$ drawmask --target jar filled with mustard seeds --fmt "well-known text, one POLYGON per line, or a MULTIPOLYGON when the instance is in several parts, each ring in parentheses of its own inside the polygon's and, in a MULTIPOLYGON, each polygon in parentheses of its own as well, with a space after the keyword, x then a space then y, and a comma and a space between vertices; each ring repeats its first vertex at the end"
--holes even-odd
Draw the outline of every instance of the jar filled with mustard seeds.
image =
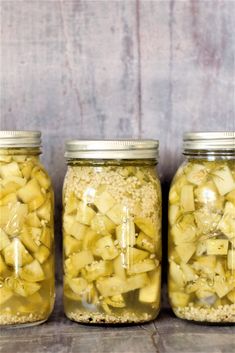
POLYGON ((117 141, 71 141, 67 143, 65 156, 68 164, 68 168, 64 183, 63 194, 63 238, 64 260, 64 305, 65 313, 69 319, 84 323, 104 323, 115 324, 144 322, 157 318, 160 306, 161 272, 161 193, 160 184, 156 170, 158 151, 158 141, 148 140, 119 140, 117 141))
POLYGON ((53 309, 54 301, 54 226, 53 221, 54 197, 50 178, 41 163, 39 157, 40 153, 41 133, 33 131, 0 131, 0 325, 29 326, 45 322, 53 309))
POLYGON ((235 132, 213 132, 209 133, 189 133, 184 135, 184 153, 186 160, 176 174, 172 183, 169 195, 169 295, 171 305, 175 314, 182 319, 211 323, 235 323, 235 317, 235 132))

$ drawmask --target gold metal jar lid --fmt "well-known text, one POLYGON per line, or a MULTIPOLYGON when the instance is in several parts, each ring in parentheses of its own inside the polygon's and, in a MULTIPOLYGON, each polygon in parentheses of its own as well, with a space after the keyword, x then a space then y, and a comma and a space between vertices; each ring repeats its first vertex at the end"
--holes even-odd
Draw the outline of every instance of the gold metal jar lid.
POLYGON ((184 152, 191 151, 199 150, 212 151, 227 151, 235 150, 235 132, 191 132, 189 133, 185 133, 183 137, 183 146, 184 152))
POLYGON ((0 148, 12 148, 29 147, 33 148, 34 147, 40 147, 41 143, 41 132, 37 131, 24 131, 16 130, 10 131, 4 130, 6 131, 0 131, 0 148))
POLYGON ((71 140, 66 143, 66 148, 65 157, 68 159, 158 159, 159 141, 157 140, 71 140))

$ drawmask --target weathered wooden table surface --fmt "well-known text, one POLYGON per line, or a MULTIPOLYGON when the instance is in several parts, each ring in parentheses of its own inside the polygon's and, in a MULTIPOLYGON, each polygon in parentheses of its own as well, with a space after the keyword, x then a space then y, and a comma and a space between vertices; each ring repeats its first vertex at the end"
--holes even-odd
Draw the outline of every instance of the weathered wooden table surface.
POLYGON ((116 327, 81 325, 70 321, 64 316, 61 304, 61 289, 59 289, 57 295, 57 299, 54 312, 48 322, 42 325, 30 328, 14 329, 2 329, 0 332, 0 353, 7 353, 102 353, 179 353, 231 353, 235 352, 235 327, 231 326, 209 326, 192 324, 176 318, 169 309, 163 308, 160 315, 156 321, 151 323, 139 326, 128 326, 116 327))

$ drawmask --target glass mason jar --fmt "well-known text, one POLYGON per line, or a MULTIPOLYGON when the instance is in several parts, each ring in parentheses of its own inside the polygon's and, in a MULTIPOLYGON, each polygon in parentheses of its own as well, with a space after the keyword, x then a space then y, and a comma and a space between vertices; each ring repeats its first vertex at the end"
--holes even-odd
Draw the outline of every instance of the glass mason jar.
POLYGON ((235 132, 225 132, 215 133, 189 133, 184 136, 184 154, 187 159, 179 169, 172 183, 169 195, 169 293, 170 302, 174 312, 178 317, 189 320, 212 323, 235 323, 235 132))
POLYGON ((160 184, 156 171, 158 148, 158 141, 128 141, 121 140, 117 141, 71 141, 67 143, 65 156, 68 162, 68 170, 64 181, 63 198, 63 230, 64 266, 64 306, 67 317, 77 322, 92 323, 108 323, 113 324, 146 322, 157 317, 160 306, 161 272, 161 193, 160 184))
POLYGON ((51 181, 39 159, 40 149, 40 132, 26 131, 0 131, 0 325, 11 325, 28 326, 44 322, 52 311, 54 303, 54 258, 53 241, 54 236, 53 213, 54 205, 51 181))

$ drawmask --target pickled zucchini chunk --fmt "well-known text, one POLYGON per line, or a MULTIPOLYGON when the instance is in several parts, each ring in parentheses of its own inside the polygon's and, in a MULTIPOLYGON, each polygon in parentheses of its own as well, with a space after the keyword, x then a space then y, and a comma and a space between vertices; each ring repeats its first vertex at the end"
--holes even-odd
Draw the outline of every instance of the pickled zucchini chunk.
POLYGON ((94 205, 95 203, 95 205, 101 213, 106 214, 108 210, 110 210, 115 203, 115 201, 111 194, 109 192, 105 191, 100 194, 98 194, 95 198, 94 205))
POLYGON ((0 305, 2 305, 6 302, 13 296, 13 292, 8 288, 4 287, 0 287, 0 305))
POLYGON ((7 267, 4 261, 2 256, 1 255, 0 253, 0 275, 4 274, 7 270, 7 267))
POLYGON ((47 220, 45 221, 50 222, 52 215, 52 208, 51 201, 48 197, 47 199, 43 204, 43 205, 36 210, 37 214, 41 220, 47 220))
POLYGON ((196 272, 191 266, 186 263, 181 263, 180 266, 184 276, 184 280, 185 278, 186 282, 189 282, 197 280, 198 276, 196 272))
POLYGON ((40 186, 46 190, 48 190, 51 185, 51 182, 49 178, 46 173, 42 170, 37 171, 34 175, 35 179, 37 180, 40 186))
POLYGON ((73 278, 77 276, 79 272, 76 267, 74 267, 73 263, 71 258, 70 257, 68 258, 64 261, 64 273, 65 273, 67 277, 73 278))
POLYGON ((228 251, 228 240, 224 239, 208 239, 206 242, 207 250, 207 254, 210 255, 226 255, 228 251))
POLYGON ((40 242, 40 236, 41 232, 40 228, 27 227, 23 227, 23 228, 19 236, 19 238, 28 251, 33 252, 37 252, 39 248, 40 242))
POLYGON ((11 193, 1 199, 0 201, 0 205, 3 206, 13 204, 17 202, 17 198, 15 194, 16 193, 11 193))
POLYGON ((27 157, 28 156, 22 155, 14 155, 16 156, 12 156, 12 159, 18 163, 19 163, 20 167, 21 165, 21 163, 25 162, 25 161, 27 157))
POLYGON ((214 232, 218 227, 219 223, 221 219, 221 215, 217 213, 215 213, 211 211, 206 208, 201 208, 201 209, 194 212, 194 216, 197 227, 200 233, 205 234, 214 232))
POLYGON ((135 248, 132 248, 130 247, 126 249, 125 256, 127 266, 132 266, 130 265, 135 264, 144 260, 149 257, 149 253, 146 251, 135 248))
POLYGON ((88 225, 92 224, 91 223, 91 221, 96 214, 96 212, 90 207, 85 204, 87 203, 80 202, 78 205, 78 207, 76 217, 77 221, 78 221, 83 224, 88 225))
POLYGON ((184 212, 190 212, 195 210, 194 197, 194 189, 192 185, 184 185, 181 190, 180 199, 180 204, 184 212))
POLYGON ((206 167, 200 164, 193 164, 188 172, 187 171, 186 177, 189 182, 193 184, 198 185, 202 184, 206 179, 207 176, 207 172, 206 167))
MULTIPOLYGON (((6 216, 4 227, 5 232, 11 236, 14 236, 18 234, 21 229, 23 224, 25 220, 25 218, 28 212, 28 206, 18 202, 14 204, 7 206, 7 209, 5 214, 3 214, 3 218, 5 218, 6 216)), ((1 218, 2 214, 0 217, 1 218)))
POLYGON ((172 186, 169 193, 169 201, 171 205, 177 203, 179 200, 179 194, 176 189, 175 185, 172 185, 172 186))
POLYGON ((36 179, 31 179, 25 186, 18 190, 17 194, 18 196, 23 202, 28 204, 30 212, 31 211, 33 211, 39 208, 45 201, 45 196, 42 194, 40 185, 37 181, 36 179))
POLYGON ((86 303, 86 307, 88 308, 90 303, 91 305, 92 303, 91 307, 95 308, 98 303, 98 299, 97 292, 93 284, 88 282, 84 279, 82 277, 78 277, 73 279, 66 277, 64 279, 64 292, 66 299, 72 300, 76 302, 77 302, 81 301, 86 303))
POLYGON ((1 181, 3 186, 14 185, 14 190, 12 190, 12 192, 17 190, 25 185, 27 181, 25 178, 18 176, 8 176, 1 181))
MULTIPOLYGON (((82 250, 82 241, 80 240, 78 240, 73 237, 69 235, 65 235, 64 238, 64 247, 65 255, 68 256, 71 254, 78 252, 82 250)), ((84 249, 87 250, 87 249, 88 248, 84 249)))
POLYGON ((83 274, 83 276, 87 281, 91 282, 95 280, 100 277, 103 277, 111 275, 113 271, 113 266, 111 261, 105 261, 101 260, 99 261, 95 261, 85 267, 83 274))
POLYGON ((104 236, 107 235, 112 234, 115 229, 115 225, 107 216, 100 214, 96 214, 96 216, 92 219, 91 224, 91 226, 92 230, 93 230, 99 234, 104 235, 104 236))
POLYGON ((175 247, 177 248, 175 248, 181 260, 185 263, 187 263, 191 258, 195 252, 196 248, 195 244, 193 243, 186 243, 184 244, 180 244, 175 247))
POLYGON ((109 298, 110 297, 105 298, 105 303, 114 308, 122 308, 126 306, 126 304, 124 298, 121 294, 117 295, 116 295, 109 298))
POLYGON ((100 239, 101 235, 96 233, 96 232, 89 228, 86 232, 82 241, 82 246, 83 250, 88 250, 93 248, 97 240, 100 239))
POLYGON ((37 282, 42 281, 45 279, 45 275, 39 262, 35 259, 33 261, 21 268, 19 273, 21 278, 26 281, 33 282, 37 282))
POLYGON ((21 173, 18 164, 16 162, 12 162, 4 165, 0 165, 0 176, 4 179, 8 177, 15 176, 21 176, 21 173))
POLYGON ((76 197, 74 193, 71 193, 66 202, 65 207, 65 212, 67 215, 71 214, 76 213, 77 210, 79 206, 80 200, 76 197))
POLYGON ((71 265, 75 268, 74 269, 77 273, 83 268, 87 265, 88 265, 94 261, 94 259, 92 253, 89 251, 83 250, 85 251, 78 252, 80 253, 75 253, 70 256, 71 261, 71 265))
POLYGON ((21 169, 21 172, 24 178, 29 179, 31 177, 31 173, 34 166, 34 163, 32 161, 28 161, 24 164, 23 165, 21 169))
POLYGON ((221 260, 221 258, 218 258, 215 268, 215 273, 216 275, 220 275, 221 277, 225 277, 225 272, 226 260, 221 260))
POLYGON ((179 289, 182 289, 185 285, 185 277, 183 272, 179 265, 177 264, 173 261, 170 262, 170 267, 169 271, 170 279, 172 279, 176 284, 179 289))
POLYGON ((206 240, 199 240, 196 247, 196 256, 200 256, 204 254, 206 254, 207 250, 207 244, 206 240))
POLYGON ((30 214, 29 212, 25 218, 25 224, 32 227, 41 227, 41 222, 36 212, 31 212, 30 214))
POLYGON ((65 232, 71 235, 77 239, 80 240, 82 240, 88 228, 87 226, 76 221, 75 221, 73 216, 65 216, 64 219, 64 228, 65 232))
POLYGON ((124 280, 126 279, 126 273, 125 269, 127 266, 125 255, 126 254, 121 253, 120 255, 116 257, 113 261, 113 264, 114 274, 124 280))
POLYGON ((50 250, 45 246, 43 245, 42 244, 34 254, 34 257, 38 260, 40 264, 42 264, 47 260, 50 255, 50 250))
POLYGON ((15 278, 12 282, 12 290, 17 294, 24 297, 27 297, 37 292, 40 288, 41 287, 40 284, 34 282, 30 282, 22 280, 18 279, 20 278, 15 278))
POLYGON ((215 292, 219 298, 222 298, 228 294, 234 287, 233 283, 230 283, 225 280, 224 277, 218 276, 216 276, 215 279, 214 284, 214 288, 215 292))
POLYGON ((83 298, 82 298, 88 305, 91 304, 90 307, 92 308, 97 307, 98 303, 98 294, 97 290, 94 285, 95 284, 89 283, 86 289, 84 295, 83 293, 83 298))
POLYGON ((198 294, 198 299, 200 296, 200 298, 208 296, 207 294, 209 291, 209 297, 213 291, 214 290, 212 285, 211 282, 209 282, 208 278, 200 277, 198 275, 197 280, 196 278, 194 282, 187 283, 186 287, 185 289, 186 293, 190 294, 194 293, 196 296, 196 291, 198 294), (201 295, 199 294, 201 291, 201 295), (205 295, 202 293, 206 293, 205 295))
POLYGON ((153 303, 157 302, 158 303, 160 302, 161 284, 161 270, 159 266, 157 269, 153 271, 148 273, 149 280, 149 284, 146 286, 141 288, 139 292, 139 301, 145 303, 153 303))
MULTIPOLYGON (((51 256, 49 256, 47 260, 43 263, 41 265, 45 278, 45 281, 51 282, 54 287, 54 282, 53 284, 54 278, 54 269, 55 265, 54 258, 51 256)), ((46 285, 46 282, 42 282, 45 283, 46 285)))
POLYGON ((234 250, 229 250, 228 253, 227 261, 228 269, 233 270, 235 270, 235 250, 233 249, 234 250))
POLYGON ((6 155, 0 155, 0 162, 9 163, 12 161, 12 156, 8 155, 10 156, 6 155))
POLYGON ((209 256, 203 256, 197 257, 196 261, 192 264, 192 267, 197 271, 201 271, 207 274, 213 274, 216 266, 216 256, 211 255, 209 256))
POLYGON ((115 247, 114 242, 111 237, 112 236, 105 236, 97 240, 92 249, 93 254, 96 256, 100 257, 104 260, 111 260, 118 256, 119 252, 117 248, 115 247))
POLYGON ((141 273, 134 275, 127 278, 127 285, 129 289, 128 291, 134 291, 134 290, 142 288, 149 284, 149 279, 146 273, 141 273))
POLYGON ((200 186, 196 188, 195 189, 194 194, 195 192, 195 197, 196 201, 206 205, 209 204, 213 204, 213 205, 218 202, 221 198, 221 197, 219 194, 214 182, 213 181, 209 181, 205 183, 204 183, 200 186))
POLYGON ((0 225, 2 228, 5 227, 8 222, 10 218, 10 209, 9 207, 5 205, 6 206, 0 206, 0 225))
POLYGON ((173 307, 184 307, 188 305, 190 299, 190 295, 186 293, 182 292, 171 292, 169 296, 170 296, 171 304, 172 302, 173 307))
POLYGON ((135 245, 136 241, 135 225, 133 221, 131 219, 127 219, 126 221, 119 225, 116 229, 116 237, 121 247, 124 248, 135 245))
POLYGON ((188 185, 188 181, 186 177, 186 175, 184 175, 184 171, 183 170, 179 170, 180 173, 177 173, 174 182, 175 191, 180 195, 181 190, 184 185, 188 185))
POLYGON ((10 241, 8 236, 7 235, 2 228, 1 230, 0 228, 0 251, 4 249, 5 248, 10 245, 10 241))
POLYGON ((152 223, 150 219, 146 218, 138 217, 136 217, 134 221, 138 228, 142 231, 147 235, 150 237, 155 238, 156 236, 156 226, 152 223))
POLYGON ((113 314, 112 313, 112 312, 109 307, 110 306, 106 303, 106 299, 105 299, 101 302, 101 306, 105 313, 109 315, 113 314))
POLYGON ((53 237, 53 229, 46 226, 44 226, 41 231, 40 236, 40 243, 44 245, 49 249, 53 248, 52 247, 53 237))
POLYGON ((20 240, 16 238, 14 238, 8 246, 4 249, 3 248, 3 253, 6 264, 12 266, 17 267, 21 267, 25 265, 30 263, 33 259, 33 258, 30 254, 26 249, 20 240))
POLYGON ((225 198, 227 198, 225 199, 231 202, 235 205, 235 186, 234 189, 230 192, 228 194, 227 193, 225 198))
POLYGON ((199 288, 195 293, 196 297, 199 299, 199 303, 207 305, 211 305, 215 303, 216 299, 216 297, 212 288, 205 290, 201 288, 199 288))
POLYGON ((140 232, 136 240, 136 245, 140 248, 145 250, 151 253, 154 253, 156 250, 156 242, 151 238, 142 232, 140 232))
POLYGON ((224 195, 231 191, 235 188, 235 182, 233 178, 232 174, 228 166, 225 166, 221 167, 217 170, 213 171, 214 176, 213 177, 214 182, 220 194, 220 195, 224 195))
POLYGON ((118 225, 127 219, 129 215, 128 212, 129 214, 127 207, 123 206, 120 204, 115 204, 106 214, 114 223, 118 225))
POLYGON ((178 205, 172 204, 173 205, 169 205, 169 213, 168 217, 170 225, 172 226, 176 223, 178 218, 179 218, 180 214, 180 207, 178 205))
POLYGON ((68 278, 68 276, 65 280, 65 282, 72 290, 72 291, 80 296, 82 296, 85 292, 88 286, 88 282, 83 278, 82 277, 74 278, 68 278))
POLYGON ((182 217, 181 221, 173 225, 173 226, 170 231, 170 233, 172 237, 175 244, 178 245, 187 242, 193 242, 196 238, 196 228, 193 215, 186 215, 182 217))
POLYGON ((173 261, 178 264, 180 264, 181 260, 178 254, 175 249, 176 248, 171 248, 173 249, 169 249, 169 254, 168 259, 169 257, 169 262, 173 261))
POLYGON ((226 202, 224 210, 224 213, 218 225, 218 227, 224 235, 226 235, 229 239, 234 238, 235 238, 235 205, 232 205, 234 204, 230 202, 226 202))
POLYGON ((153 270, 159 265, 159 261, 158 263, 155 261, 150 259, 146 259, 142 261, 131 265, 127 270, 127 274, 129 275, 133 275, 134 274, 148 272, 153 270))
POLYGON ((44 301, 42 296, 38 293, 40 292, 36 292, 33 294, 28 296, 27 299, 27 303, 29 303, 33 305, 33 306, 36 305, 44 305, 42 304, 46 302, 44 301))
POLYGON ((235 289, 233 290, 232 290, 228 293, 227 298, 228 298, 230 302, 235 303, 235 289))
POLYGON ((116 276, 105 278, 101 278, 96 281, 96 285, 98 290, 101 294, 104 297, 108 297, 125 293, 132 291, 136 289, 144 287, 149 281, 148 277, 144 272, 143 274, 139 274, 134 276, 129 277, 126 281, 116 276))
POLYGON ((68 285, 67 287, 64 283, 64 287, 63 289, 65 300, 74 301, 78 302, 82 300, 82 297, 78 294, 74 293, 68 285))

